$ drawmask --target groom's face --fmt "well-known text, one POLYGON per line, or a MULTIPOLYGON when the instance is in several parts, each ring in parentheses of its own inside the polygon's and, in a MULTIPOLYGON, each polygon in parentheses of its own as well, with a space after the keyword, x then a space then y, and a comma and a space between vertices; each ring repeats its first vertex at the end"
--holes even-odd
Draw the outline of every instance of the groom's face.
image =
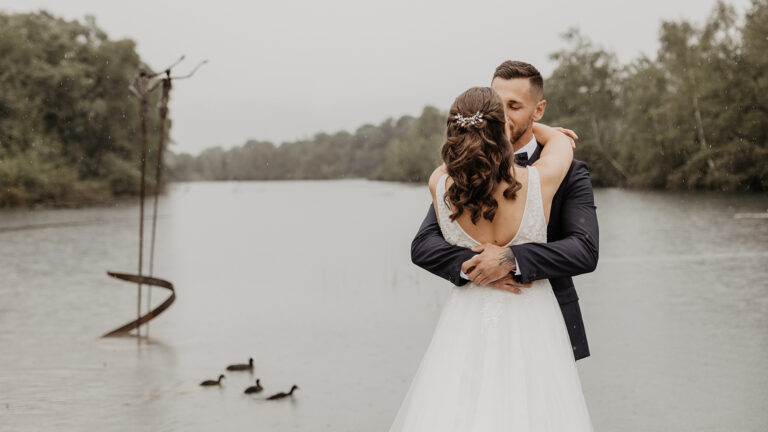
POLYGON ((496 77, 492 82, 491 86, 500 96, 504 104, 507 134, 512 144, 524 144, 531 138, 529 133, 532 129, 532 124, 542 118, 547 102, 541 99, 541 94, 532 87, 529 78, 521 78, 505 79, 496 77), (518 143, 523 137, 525 143, 518 143))

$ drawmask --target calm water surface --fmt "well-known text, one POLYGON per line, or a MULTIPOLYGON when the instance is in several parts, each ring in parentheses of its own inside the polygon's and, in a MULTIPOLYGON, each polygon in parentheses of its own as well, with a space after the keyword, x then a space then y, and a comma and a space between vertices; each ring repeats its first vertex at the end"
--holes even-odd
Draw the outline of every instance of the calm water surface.
MULTIPOLYGON (((430 203, 426 187, 349 180, 320 182, 175 183, 161 202, 154 273, 176 284, 178 301, 151 325, 149 340, 132 337, 101 339, 99 335, 136 317, 136 287, 107 277, 106 270, 136 272, 138 240, 138 204, 128 202, 114 207, 70 210, 16 210, 0 212, 0 430, 157 430, 200 431, 245 429, 271 431, 387 431, 428 342, 451 285, 411 264, 409 245, 430 203), (253 356, 255 373, 228 373, 222 388, 202 389, 198 382, 218 376, 226 365, 253 356), (293 399, 273 402, 241 394, 258 376, 268 394, 300 385, 293 399)), ((578 363, 595 428, 600 431, 768 431, 768 256, 768 219, 734 218, 735 214, 767 211, 766 196, 643 192, 610 189, 595 192, 601 229, 601 256, 597 272, 576 278, 593 356, 578 363)), ((154 288, 151 300, 158 305, 168 294, 154 288)))

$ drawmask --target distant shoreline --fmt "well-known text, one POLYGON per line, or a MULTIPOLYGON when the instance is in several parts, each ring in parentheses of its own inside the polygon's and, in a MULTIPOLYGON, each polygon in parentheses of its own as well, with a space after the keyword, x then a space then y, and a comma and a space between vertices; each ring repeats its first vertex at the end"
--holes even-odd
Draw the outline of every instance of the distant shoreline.
MULTIPOLYGON (((95 208, 104 207, 112 207, 131 202, 138 201, 139 195, 122 195, 109 198, 87 198, 80 200, 48 200, 40 202, 30 203, 22 203, 11 205, 0 206, 0 211, 25 209, 30 210, 63 209, 95 208)), ((145 200, 154 197, 148 193, 145 200)))
MULTIPOLYGON (((122 205, 131 205, 138 204, 138 195, 124 195, 105 199, 88 199, 80 200, 50 201, 28 204, 22 204, 0 207, 0 213, 5 211, 32 210, 54 210, 116 207, 122 205)), ((427 187, 425 182, 413 182, 370 179, 362 177, 349 177, 347 178, 323 179, 271 179, 267 180, 261 179, 235 180, 181 180, 169 181, 165 186, 165 190, 160 195, 161 201, 166 194, 168 186, 175 184, 194 183, 238 183, 259 182, 263 183, 316 182, 364 181, 374 183, 397 183, 407 186, 417 187, 422 186, 427 187)), ((619 186, 596 186, 594 191, 603 191, 616 190, 642 192, 666 192, 680 194, 703 195, 726 195, 759 196, 768 197, 768 193, 759 191, 726 191, 706 189, 660 189, 619 186)), ((149 191, 145 198, 145 205, 153 199, 154 195, 149 191)))

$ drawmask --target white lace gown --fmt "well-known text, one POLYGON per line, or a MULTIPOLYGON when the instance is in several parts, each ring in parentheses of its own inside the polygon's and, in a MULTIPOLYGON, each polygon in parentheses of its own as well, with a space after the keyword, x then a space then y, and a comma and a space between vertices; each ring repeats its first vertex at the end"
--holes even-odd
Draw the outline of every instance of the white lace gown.
MULTIPOLYGON (((542 279, 519 295, 470 283, 453 289, 443 309, 430 343, 389 432, 451 432, 493 432, 497 431, 532 432, 593 431, 568 335, 560 308, 548 281, 542 279)), ((509 245, 531 242, 546 242, 546 227, 538 172, 535 167, 529 167, 529 181, 524 212, 518 233, 509 245)), ((446 173, 440 180, 436 190, 439 203, 437 210, 442 232, 448 243, 471 248, 479 243, 466 234, 458 223, 449 219, 450 209, 441 199, 445 194, 446 173)))

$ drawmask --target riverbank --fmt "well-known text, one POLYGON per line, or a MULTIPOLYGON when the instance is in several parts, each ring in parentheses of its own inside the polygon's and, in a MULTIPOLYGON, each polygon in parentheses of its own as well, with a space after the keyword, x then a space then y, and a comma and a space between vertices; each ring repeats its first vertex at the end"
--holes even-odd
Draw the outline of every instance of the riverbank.
MULTIPOLYGON (((110 207, 137 201, 140 194, 125 194, 115 195, 100 193, 90 195, 82 195, 78 197, 66 196, 56 199, 49 199, 32 202, 17 202, 10 205, 3 203, 5 205, 0 205, 0 211, 7 210, 21 210, 26 209, 30 210, 47 209, 70 209, 87 208, 110 207)), ((154 195, 154 189, 148 187, 145 195, 146 199, 151 199, 154 195)), ((162 197, 168 186, 164 185, 160 192, 162 197)))

